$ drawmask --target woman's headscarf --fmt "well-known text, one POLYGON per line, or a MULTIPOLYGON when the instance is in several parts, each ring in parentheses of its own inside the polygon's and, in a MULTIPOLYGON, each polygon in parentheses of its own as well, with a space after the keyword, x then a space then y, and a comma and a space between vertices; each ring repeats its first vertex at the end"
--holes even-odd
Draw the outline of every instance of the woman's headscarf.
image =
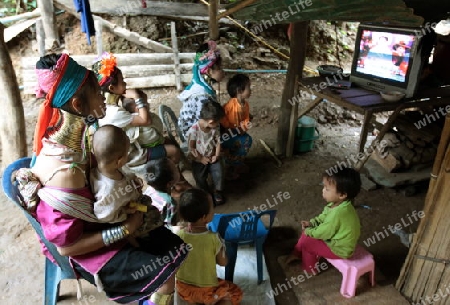
POLYGON ((197 52, 194 60, 193 73, 193 78, 191 84, 185 90, 189 90, 193 84, 198 84, 202 86, 206 91, 210 95, 214 96, 215 94, 210 85, 207 83, 202 75, 207 73, 208 69, 212 67, 217 61, 220 57, 220 52, 217 48, 217 43, 212 40, 208 42, 208 50, 201 52, 197 52))
POLYGON ((43 57, 36 63, 36 71, 38 79, 38 86, 40 94, 47 92, 46 99, 40 108, 34 138, 33 152, 38 156, 42 148, 42 140, 48 128, 56 123, 59 117, 59 111, 57 110, 67 103, 84 83, 89 73, 87 69, 76 62, 66 54, 61 54, 59 58, 54 66, 50 66, 45 57, 43 57))
POLYGON ((99 84, 102 87, 107 84, 109 84, 117 73, 118 69, 117 68, 117 64, 116 57, 111 53, 107 52, 103 52, 103 53, 99 60, 93 64, 92 69, 96 76, 99 84))

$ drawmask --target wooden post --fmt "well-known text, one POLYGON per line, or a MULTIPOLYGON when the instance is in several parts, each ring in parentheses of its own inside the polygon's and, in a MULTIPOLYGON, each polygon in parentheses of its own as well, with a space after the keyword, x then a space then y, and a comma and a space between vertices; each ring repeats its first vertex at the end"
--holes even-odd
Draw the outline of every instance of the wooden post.
POLYGON ((19 158, 27 156, 26 138, 24 112, 17 81, 15 73, 6 43, 4 41, 4 26, 0 22, 0 92, 2 92, 3 108, 4 112, 0 121, 0 142, 2 146, 2 165, 5 167, 19 158))
POLYGON ((43 22, 43 26, 45 34, 45 47, 47 50, 52 49, 55 44, 59 47, 59 42, 56 25, 56 19, 54 16, 53 1, 49 0, 37 0, 37 3, 40 10, 43 22))
POLYGON ((178 43, 176 35, 176 24, 172 20, 171 25, 171 34, 172 42, 173 56, 174 64, 175 80, 176 88, 179 92, 181 89, 181 84, 180 67, 180 63, 178 47, 178 43))
POLYGON ((218 0, 210 0, 209 7, 209 38, 212 40, 217 40, 219 37, 218 23, 217 19, 218 5, 218 0))
MULTIPOLYGON (((298 104, 296 101, 292 108, 290 118, 290 126, 286 148, 286 157, 290 158, 293 154, 294 148, 296 131, 298 123, 298 104)), ((294 96, 297 96, 299 91, 298 88, 298 74, 295 79, 294 96)))
POLYGON ((288 140, 290 125, 290 119, 292 108, 292 106, 289 102, 295 94, 295 89, 298 84, 296 83, 297 75, 300 80, 302 77, 302 72, 305 60, 306 52, 307 34, 309 21, 301 21, 293 24, 293 26, 290 43, 290 57, 287 74, 280 107, 281 109, 281 113, 278 124, 278 130, 275 151, 276 155, 286 155, 286 144, 288 140))
POLYGON ((96 48, 98 56, 101 56, 103 52, 102 33, 102 31, 103 27, 101 22, 97 19, 93 21, 95 22, 94 23, 96 35, 95 34, 96 40, 96 48))
POLYGON ((36 22, 36 40, 37 40, 39 56, 41 57, 45 56, 45 35, 43 27, 43 23, 42 18, 39 18, 36 22))

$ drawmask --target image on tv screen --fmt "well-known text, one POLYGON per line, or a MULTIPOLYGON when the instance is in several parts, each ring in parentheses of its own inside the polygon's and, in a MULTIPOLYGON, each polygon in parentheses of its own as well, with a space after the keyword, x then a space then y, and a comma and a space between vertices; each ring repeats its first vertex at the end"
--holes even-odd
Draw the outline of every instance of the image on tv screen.
POLYGON ((415 36, 411 35, 379 31, 364 30, 361 32, 359 56, 357 62, 356 71, 360 73, 367 74, 399 82, 405 82, 406 77, 411 58, 411 50, 415 40, 415 36))

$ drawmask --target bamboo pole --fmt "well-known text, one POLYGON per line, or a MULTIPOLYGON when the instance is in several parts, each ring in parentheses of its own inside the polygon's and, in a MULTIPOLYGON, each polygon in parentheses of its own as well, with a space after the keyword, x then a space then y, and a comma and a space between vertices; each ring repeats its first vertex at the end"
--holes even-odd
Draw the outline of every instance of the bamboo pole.
POLYGON ((447 114, 444 128, 442 132, 437 153, 435 158, 428 190, 425 200, 424 211, 426 217, 421 220, 411 246, 396 283, 396 288, 400 291, 405 291, 407 294, 406 287, 411 285, 410 282, 414 280, 414 276, 418 274, 418 268, 418 264, 423 264, 425 261, 417 262, 417 253, 421 253, 424 246, 421 242, 425 239, 424 237, 427 230, 431 227, 430 222, 434 220, 433 216, 435 213, 437 201, 436 194, 440 192, 448 186, 443 186, 439 189, 438 182, 438 178, 442 172, 444 160, 449 160, 450 157, 446 158, 446 154, 449 154, 450 140, 450 115, 447 114))
POLYGON ((174 64, 175 82, 176 87, 177 91, 180 91, 182 87, 181 86, 180 67, 180 63, 178 47, 178 43, 176 35, 176 31, 175 22, 171 21, 171 27, 172 47, 174 64))
POLYGON ((2 92, 2 98, 3 108, 2 106, 3 115, 0 121, 0 142, 2 146, 2 161, 3 167, 18 159, 27 155, 26 137, 23 105, 18 87, 16 76, 8 50, 8 48, 4 40, 4 26, 0 22, 0 92, 2 92))
POLYGON ((219 37, 218 22, 217 18, 218 6, 218 0, 210 0, 209 11, 209 35, 211 40, 217 40, 219 37))

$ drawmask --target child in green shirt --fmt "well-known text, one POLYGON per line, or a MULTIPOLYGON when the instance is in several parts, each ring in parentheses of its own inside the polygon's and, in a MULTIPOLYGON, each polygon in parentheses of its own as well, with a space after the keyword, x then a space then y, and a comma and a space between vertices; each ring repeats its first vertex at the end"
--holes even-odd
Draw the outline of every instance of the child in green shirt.
POLYGON ((181 298, 190 304, 195 303, 205 304, 228 305, 239 305, 242 299, 242 292, 240 288, 233 283, 217 278, 216 269, 216 263, 224 267, 227 263, 227 257, 225 253, 225 249, 217 233, 209 232, 206 225, 213 220, 214 210, 212 197, 206 191, 199 189, 188 189, 181 195, 179 205, 179 212, 181 219, 188 223, 187 225, 176 233, 188 244, 190 251, 187 259, 176 274, 176 289, 181 298))
POLYGON ((323 186, 322 195, 327 203, 322 213, 308 221, 301 221, 303 232, 298 242, 294 248, 292 255, 287 260, 287 264, 301 257, 302 261, 302 269, 309 274, 316 274, 319 270, 318 265, 318 261, 320 257, 335 259, 352 257, 360 234, 360 221, 352 202, 359 192, 361 187, 361 181, 359 173, 355 170, 351 168, 338 169, 336 173, 328 171, 323 174, 323 186))

